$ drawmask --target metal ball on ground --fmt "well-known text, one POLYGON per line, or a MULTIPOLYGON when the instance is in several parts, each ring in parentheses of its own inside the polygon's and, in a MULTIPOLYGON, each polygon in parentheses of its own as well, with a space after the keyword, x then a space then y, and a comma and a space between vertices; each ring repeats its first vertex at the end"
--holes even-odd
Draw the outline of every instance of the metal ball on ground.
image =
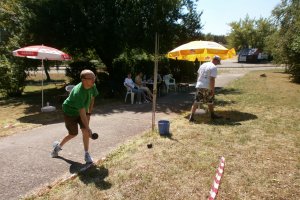
POLYGON ((148 143, 147 146, 149 149, 153 147, 152 143, 148 143))

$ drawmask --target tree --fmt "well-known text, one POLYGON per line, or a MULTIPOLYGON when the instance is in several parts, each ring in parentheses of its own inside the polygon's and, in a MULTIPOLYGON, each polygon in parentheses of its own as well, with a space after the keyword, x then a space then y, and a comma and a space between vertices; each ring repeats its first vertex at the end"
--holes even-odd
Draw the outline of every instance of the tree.
POLYGON ((29 68, 26 61, 22 59, 16 60, 12 55, 12 51, 18 47, 21 42, 25 40, 24 35, 24 25, 26 22, 25 18, 26 10, 22 6, 21 1, 17 0, 2 0, 0 3, 0 30, 1 34, 0 47, 0 71, 1 75, 0 84, 0 92, 6 96, 17 96, 21 95, 24 88, 26 76, 25 70, 29 68))
POLYGON ((276 32, 269 37, 268 48, 272 53, 274 58, 274 62, 281 64, 286 64, 288 72, 291 73, 294 82, 300 83, 300 64, 299 60, 300 54, 300 15, 299 11, 300 7, 300 0, 282 0, 280 5, 279 5, 272 11, 273 21, 278 28, 277 32, 276 32))
POLYGON ((271 22, 268 19, 262 18, 257 19, 259 20, 251 19, 247 14, 244 20, 241 19, 237 22, 232 22, 229 24, 231 27, 231 31, 227 38, 229 45, 233 47, 239 51, 243 48, 257 48, 263 50, 265 50, 264 49, 266 45, 266 40, 267 36, 271 35, 275 30, 275 29, 271 22))
POLYGON ((28 0, 23 2, 31 13, 30 23, 28 28, 31 32, 34 40, 39 43, 50 43, 60 48, 65 47, 74 54, 78 52, 84 52, 90 49, 95 49, 97 54, 111 72, 113 60, 126 49, 139 48, 144 49, 148 52, 153 52, 154 48, 154 35, 156 31, 160 34, 161 42, 161 51, 165 52, 173 47, 173 43, 194 38, 198 36, 202 27, 200 23, 200 19, 201 13, 197 14, 194 0, 170 0, 166 1, 156 0, 142 0, 138 1, 134 0, 101 0, 91 0, 87 1, 83 0, 28 0), (186 12, 181 11, 186 10, 186 12))
POLYGON ((212 41, 222 44, 226 46, 227 44, 226 36, 224 35, 214 35, 210 33, 204 35, 204 40, 207 41, 212 41))
MULTIPOLYGON (((123 53, 132 49, 140 49, 150 54, 154 52, 154 36, 156 31, 160 36, 160 52, 164 53, 181 43, 194 39, 199 38, 202 26, 200 22, 201 13, 197 13, 196 8, 196 4, 197 0, 134 0, 66 0, 4 0, 0 2, 1 7, 0 18, 0 27, 1 35, 5 34, 5 41, 1 47, 0 51, 6 51, 6 55, 11 57, 11 51, 17 48, 33 44, 42 44, 55 47, 61 49, 70 53, 75 60, 87 60, 86 54, 91 51, 95 52, 97 57, 105 64, 110 75, 114 74, 113 67, 113 60, 123 53)), ((14 59, 7 57, 10 64, 14 59)))

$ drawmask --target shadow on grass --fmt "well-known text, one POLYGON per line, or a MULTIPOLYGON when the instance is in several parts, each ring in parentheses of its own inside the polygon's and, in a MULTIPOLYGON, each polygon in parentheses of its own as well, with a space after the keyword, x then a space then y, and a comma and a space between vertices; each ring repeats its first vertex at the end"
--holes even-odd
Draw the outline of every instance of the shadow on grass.
MULTIPOLYGON (((22 105, 27 105, 27 109, 25 111, 26 115, 28 112, 28 114, 36 112, 40 112, 40 110, 42 106, 42 92, 40 91, 31 91, 29 92, 24 92, 22 96, 18 97, 12 97, 8 98, 2 97, 0 100, 0 105, 3 106, 10 106, 14 107, 22 105)), ((64 89, 62 88, 58 89, 56 88, 52 88, 50 89, 44 89, 44 107, 48 101, 50 105, 57 106, 61 107, 62 100, 60 103, 57 98, 57 97, 65 93, 64 89)))
MULTIPOLYGON (((251 120, 257 119, 257 116, 250 113, 246 113, 238 111, 216 111, 215 114, 222 117, 220 119, 216 119, 212 120, 209 116, 208 114, 204 114, 195 116, 195 124, 202 124, 202 123, 214 125, 227 125, 236 126, 241 125, 241 122, 251 120)), ((189 116, 185 117, 188 119, 189 116)))
POLYGON ((78 173, 78 176, 81 181, 85 184, 91 184, 91 183, 95 184, 96 187, 102 190, 105 190, 111 188, 111 183, 107 182, 104 180, 109 174, 108 169, 104 168, 106 167, 95 165, 93 165, 86 170, 85 171, 81 171, 83 168, 87 166, 87 164, 84 164, 67 159, 60 156, 58 156, 57 159, 61 159, 65 161, 69 164, 70 164, 70 170, 69 168, 70 173, 75 174, 73 173, 78 173))
POLYGON ((224 106, 231 105, 236 103, 236 101, 228 101, 217 99, 215 99, 214 104, 215 105, 220 106, 224 106))
MULTIPOLYGON (((45 85, 52 84, 59 85, 63 86, 66 82, 66 80, 64 79, 57 79, 55 80, 51 79, 50 81, 44 81, 43 85, 44 84, 45 85)), ((26 82, 26 86, 40 86, 43 84, 41 84, 41 80, 27 80, 26 82)))
POLYGON ((241 94, 241 91, 234 88, 228 88, 220 87, 216 87, 215 90, 217 95, 220 94, 226 95, 231 94, 241 94))
POLYGON ((102 166, 94 165, 96 166, 91 166, 90 168, 83 172, 80 172, 78 175, 79 179, 85 184, 87 185, 93 183, 97 188, 102 190, 106 190, 111 188, 112 184, 104 180, 107 176, 108 178, 109 173, 108 169, 103 166, 102 166))
POLYGON ((249 113, 242 112, 238 111, 218 111, 220 112, 216 112, 216 114, 222 116, 222 118, 221 119, 213 120, 209 123, 211 124, 218 125, 233 125, 233 126, 237 125, 241 125, 241 123, 240 122, 257 119, 257 116, 253 114, 249 113))
POLYGON ((33 114, 28 114, 25 116, 18 118, 19 121, 23 123, 27 123, 38 124, 46 125, 60 123, 64 121, 63 116, 63 114, 61 110, 55 110, 57 111, 49 112, 41 112, 33 114))
POLYGON ((161 134, 159 135, 163 138, 167 138, 167 139, 175 141, 180 143, 176 138, 175 140, 172 136, 172 133, 167 133, 169 134, 161 134))
POLYGON ((61 89, 51 88, 53 89, 44 89, 44 106, 46 106, 46 102, 50 102, 50 105, 56 107, 56 111, 50 112, 41 112, 42 102, 42 96, 41 91, 25 92, 22 97, 18 97, 14 98, 6 99, 0 102, 0 106, 9 106, 14 109, 18 109, 23 110, 24 115, 16 120, 18 120, 23 123, 43 124, 44 125, 58 123, 63 122, 63 115, 61 109, 61 102, 59 102, 57 98, 58 94, 63 94, 65 90, 61 89))

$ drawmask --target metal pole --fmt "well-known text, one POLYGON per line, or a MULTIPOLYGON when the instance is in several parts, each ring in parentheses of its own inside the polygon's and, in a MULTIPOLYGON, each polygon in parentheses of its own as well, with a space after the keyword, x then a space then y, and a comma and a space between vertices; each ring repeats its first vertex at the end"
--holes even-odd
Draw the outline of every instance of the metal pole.
POLYGON ((152 111, 152 132, 154 131, 155 127, 155 118, 156 106, 157 90, 157 82, 158 66, 158 49, 159 41, 159 37, 156 31, 155 36, 155 51, 154 68, 154 79, 153 90, 153 94, 152 111))
POLYGON ((43 104, 44 100, 43 89, 43 77, 44 63, 42 58, 42 68, 41 66, 42 74, 42 109, 44 107, 43 104))

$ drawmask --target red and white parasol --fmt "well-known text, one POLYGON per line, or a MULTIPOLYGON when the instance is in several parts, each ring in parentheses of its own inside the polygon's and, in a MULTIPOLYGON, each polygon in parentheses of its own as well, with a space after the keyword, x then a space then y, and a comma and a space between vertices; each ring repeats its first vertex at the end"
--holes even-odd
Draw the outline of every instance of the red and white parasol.
POLYGON ((13 51, 13 55, 19 57, 25 57, 33 59, 48 60, 55 60, 60 61, 67 60, 71 60, 71 57, 67 54, 57 49, 50 47, 42 45, 33 45, 35 46, 30 46, 21 48, 17 50, 13 51))
POLYGON ((44 106, 43 93, 43 74, 44 66, 43 61, 46 60, 51 60, 62 61, 71 60, 71 57, 67 54, 57 49, 50 47, 42 45, 32 45, 34 46, 29 46, 18 49, 14 51, 13 50, 13 55, 19 57, 24 57, 32 59, 37 59, 42 60, 42 106, 42 111, 44 106))

